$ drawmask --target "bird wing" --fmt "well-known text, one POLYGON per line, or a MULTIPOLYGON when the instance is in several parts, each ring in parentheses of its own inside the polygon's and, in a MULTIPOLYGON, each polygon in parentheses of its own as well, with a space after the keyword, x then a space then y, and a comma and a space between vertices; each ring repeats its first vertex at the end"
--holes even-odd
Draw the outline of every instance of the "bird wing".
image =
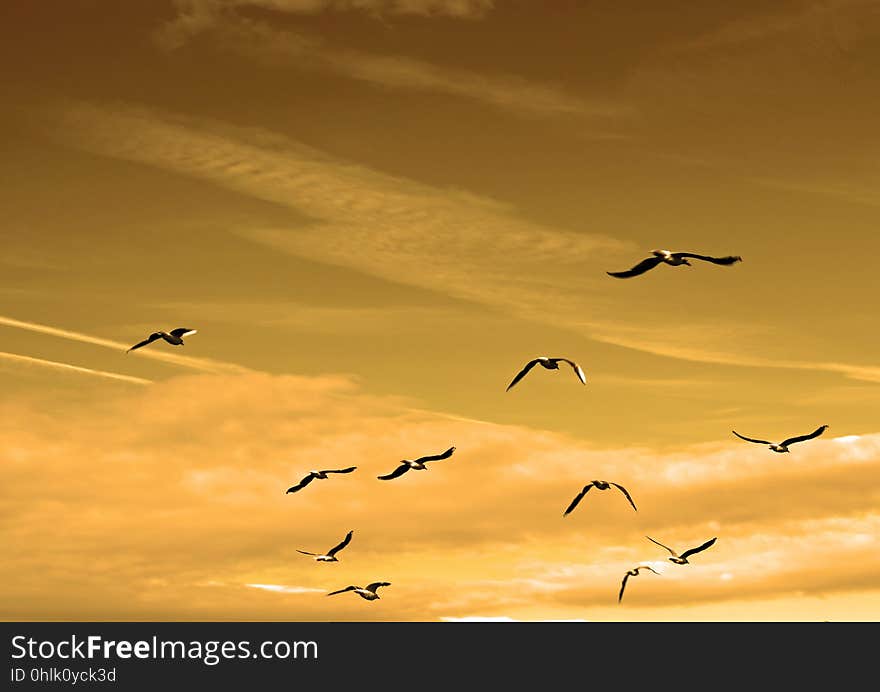
POLYGON ((182 338, 189 335, 197 333, 197 330, 193 329, 185 328, 176 328, 168 332, 172 335, 182 338))
POLYGON ((330 557, 334 557, 336 553, 340 551, 348 545, 351 540, 354 531, 349 531, 343 540, 337 545, 330 550, 327 554, 330 557))
POLYGON ((126 352, 129 352, 140 348, 152 342, 162 338, 162 334, 159 332, 154 332, 146 339, 136 344, 129 348, 126 352))
POLYGON ((396 478, 400 476, 410 469, 409 465, 405 464, 401 464, 394 470, 390 473, 386 475, 381 475, 376 478, 386 480, 390 480, 396 478))
POLYGON ((534 359, 526 364, 524 368, 518 373, 508 386, 506 391, 508 391, 522 379, 541 359, 534 359))
POLYGON ((673 550, 659 542, 649 536, 646 536, 649 540, 667 550, 672 556, 676 556, 676 554, 673 550))
POLYGON ((823 425, 813 432, 809 434, 790 438, 785 440, 781 443, 784 447, 794 443, 809 440, 819 436, 830 426, 827 425, 823 425))
POLYGON ((647 258, 628 270, 617 272, 605 272, 610 276, 617 278, 628 278, 642 274, 653 268, 663 261, 663 257, 656 257, 647 258))
POLYGON ((348 473, 352 472, 358 467, 354 466, 341 469, 334 469, 322 470, 322 473, 348 473))
POLYGON ((368 584, 365 588, 364 586, 365 590, 375 593, 378 588, 384 586, 388 586, 391 584, 388 582, 375 582, 368 584))
POLYGON ((578 378, 582 383, 582 384, 586 384, 586 378, 584 373, 580 366, 575 362, 565 358, 561 358, 557 360, 563 361, 567 363, 571 366, 578 378))
POLYGON ((656 574, 659 575, 660 573, 658 572, 652 567, 648 565, 641 565, 635 568, 637 572, 641 569, 647 569, 656 574))
POLYGON ((701 545, 695 548, 690 549, 681 554, 680 558, 685 559, 689 556, 700 552, 712 546, 716 541, 718 537, 714 537, 701 545))
POLYGON ((317 556, 317 554, 315 553, 304 551, 297 549, 297 553, 298 551, 299 553, 311 556, 317 556))
POLYGON ((440 454, 429 456, 423 456, 416 460, 417 463, 420 462, 422 463, 430 461, 447 459, 452 455, 456 448, 453 446, 448 449, 444 452, 440 454))
POLYGON ((731 265, 742 260, 741 256, 735 256, 715 257, 702 255, 686 252, 677 252, 672 255, 673 257, 680 258, 691 258, 706 261, 720 265, 731 265))
POLYGON ((751 442, 761 444, 765 444, 769 445, 773 443, 768 441, 749 438, 739 434, 734 429, 733 434, 742 439, 751 442))
POLYGON ((590 484, 584 486, 580 493, 577 494, 563 514, 563 516, 566 516, 573 511, 588 491, 594 486, 591 482, 590 484))
POLYGON ((309 474, 301 480, 298 484, 291 487, 286 491, 287 494, 291 493, 296 492, 300 490, 310 483, 315 478, 314 474, 309 474))
POLYGON ((325 595, 329 596, 349 591, 356 590, 358 587, 350 585, 343 589, 338 590, 327 594, 325 595))
POLYGON ((624 576, 622 581, 621 586, 619 593, 618 602, 620 603, 622 599, 627 582, 630 575, 628 571, 624 576))
POLYGON ((616 483, 612 482, 611 484, 617 488, 621 491, 632 506, 637 512, 637 509, 630 495, 626 489, 622 486, 616 483))

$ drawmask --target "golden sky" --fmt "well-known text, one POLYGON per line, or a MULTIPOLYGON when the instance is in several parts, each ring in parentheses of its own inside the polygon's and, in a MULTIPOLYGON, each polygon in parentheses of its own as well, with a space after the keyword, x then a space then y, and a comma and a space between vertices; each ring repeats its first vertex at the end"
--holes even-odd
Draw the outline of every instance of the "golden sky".
POLYGON ((706 2, 451 0, 191 0, 45 3, 11 0, 0 9, 0 71, 6 96, 0 115, 0 346, 1 618, 8 620, 880 620, 880 322, 876 317, 880 279, 879 141, 880 4, 872 0, 706 2), (634 265, 656 248, 744 257, 736 266, 665 267, 625 282, 605 275, 634 265), (538 368, 508 393, 504 389, 523 363, 538 355, 567 356, 582 364, 589 383, 538 368), (825 425, 827 433, 782 455, 733 438, 731 429, 774 442, 825 425), (375 478, 409 459, 455 445, 454 457, 386 483, 375 478), (633 494, 638 514, 615 492, 590 492, 570 517, 561 513, 583 485, 593 479, 617 481, 633 494), (160 341, 127 355, 124 350, 157 329, 197 328, 181 348, 160 341), (718 536, 714 547, 678 567, 645 534, 681 550, 718 536), (328 550, 350 530, 355 536, 336 564, 317 564, 295 550, 328 550), (375 602, 325 592, 374 581, 392 582, 375 602), (311 469, 351 466, 358 471, 283 493, 311 469), (616 597, 624 571, 646 562, 663 573, 630 580, 622 605, 616 597))

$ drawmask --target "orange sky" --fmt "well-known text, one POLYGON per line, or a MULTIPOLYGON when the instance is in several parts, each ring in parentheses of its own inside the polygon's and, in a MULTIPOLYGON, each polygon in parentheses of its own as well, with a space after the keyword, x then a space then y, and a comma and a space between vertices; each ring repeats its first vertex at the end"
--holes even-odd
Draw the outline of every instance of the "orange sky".
POLYGON ((717 3, 584 2, 532 3, 495 0, 195 0, 43 4, 13 0, 0 17, 0 66, 9 104, 0 115, 3 251, 0 262, 0 444, 3 619, 162 620, 453 620, 470 618, 608 620, 877 620, 880 613, 880 379, 877 258, 880 251, 876 124, 880 115, 880 5, 864 0, 717 3), (604 273, 630 267, 656 247, 744 257, 736 266, 664 267, 623 282, 604 273), (542 354, 575 358, 587 372, 586 388, 571 373, 536 370, 509 392, 503 390, 525 361, 542 354), (824 425, 826 434, 780 455, 733 438, 731 430, 774 441, 824 425), (584 483, 597 478, 620 482, 633 494, 638 514, 615 492, 593 492, 564 520, 561 513, 584 483), (387 483, 376 480, 400 461, 454 446, 455 456, 387 483), (124 350, 156 329, 198 328, 182 348, 159 342, 127 355, 124 350), (646 535, 683 550, 717 535, 717 544, 684 566, 672 565, 646 535), (283 494, 310 469, 350 466, 358 471, 283 494), (391 581, 375 603, 326 591, 373 581, 391 581), (316 564, 295 550, 326 551, 350 530, 355 536, 336 564, 316 564), (663 571, 631 579, 621 606, 616 597, 624 571, 646 561, 663 571))

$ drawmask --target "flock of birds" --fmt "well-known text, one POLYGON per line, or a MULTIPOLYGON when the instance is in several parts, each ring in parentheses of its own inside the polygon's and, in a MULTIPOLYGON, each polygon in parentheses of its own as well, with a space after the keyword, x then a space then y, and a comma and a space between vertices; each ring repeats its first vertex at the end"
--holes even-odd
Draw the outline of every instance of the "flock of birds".
MULTIPOLYGON (((617 272, 606 272, 610 276, 623 279, 638 276, 662 264, 673 266, 692 266, 689 260, 694 259, 728 267, 742 260, 740 256, 715 257, 685 252, 671 252, 667 250, 655 250, 651 255, 628 270, 617 272)), ((569 358, 540 356, 529 361, 515 376, 506 389, 507 392, 518 383, 538 364, 548 370, 560 370, 560 362, 569 365, 580 382, 585 385, 587 381, 582 367, 569 358)), ((426 470, 428 462, 450 459, 456 449, 453 445, 442 453, 424 456, 412 460, 402 459, 396 468, 384 475, 376 476, 380 480, 393 480, 412 470, 426 470)), ((569 516, 592 488, 601 491, 613 488, 620 491, 634 510, 639 511, 628 490, 618 483, 602 480, 592 480, 581 489, 564 511, 563 517, 569 516)), ((819 437, 829 426, 823 425, 811 433, 787 438, 778 443, 746 437, 732 430, 735 436, 747 442, 766 445, 775 453, 788 453, 790 445, 819 437)), ((184 337, 197 333, 195 329, 177 328, 167 332, 159 330, 131 347, 127 352, 141 348, 159 339, 175 346, 184 346, 184 337)), ((718 538, 714 537, 697 546, 679 553, 647 535, 647 539, 669 552, 668 561, 678 565, 690 564, 688 558, 713 546, 718 538)), ((356 470, 356 466, 337 469, 312 470, 297 483, 287 489, 286 494, 299 492, 313 481, 328 479, 330 474, 349 474, 356 470)), ((352 591, 369 602, 380 598, 377 592, 380 587, 391 586, 390 582, 379 581, 370 583, 363 587, 352 585, 328 593, 327 597, 352 591)), ((315 562, 339 562, 337 554, 349 545, 354 531, 349 531, 342 541, 324 553, 315 553, 297 549, 297 552, 314 558, 315 562)), ((628 579, 639 575, 641 569, 660 574, 651 565, 641 564, 624 573, 618 596, 618 604, 622 600, 628 579)))

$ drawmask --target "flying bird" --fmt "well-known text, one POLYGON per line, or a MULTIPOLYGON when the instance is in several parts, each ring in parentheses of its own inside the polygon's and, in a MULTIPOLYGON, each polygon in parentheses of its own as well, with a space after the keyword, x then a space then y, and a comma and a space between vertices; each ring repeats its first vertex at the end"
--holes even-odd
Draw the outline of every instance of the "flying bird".
POLYGON ((618 599, 618 603, 621 602, 628 579, 631 576, 638 576, 640 569, 646 569, 658 575, 660 574, 653 568, 647 565, 640 565, 626 572, 622 581, 618 599))
POLYGON ((735 431, 732 431, 734 435, 746 441, 755 443, 768 445, 771 450, 778 453, 789 453, 788 445, 812 439, 822 435, 829 425, 823 425, 811 433, 806 435, 798 436, 786 439, 779 443, 773 443, 768 441, 749 438, 739 434, 735 431))
POLYGON ((443 453, 435 455, 421 457, 415 460, 401 460, 400 465, 394 470, 386 475, 381 475, 377 477, 378 479, 389 480, 399 477, 410 469, 417 470, 426 470, 425 462, 447 459, 452 455, 456 448, 452 446, 443 453))
POLYGON ((667 559, 676 564, 689 564, 688 557, 707 549, 713 545, 716 541, 718 537, 714 537, 697 547, 687 550, 680 555, 668 547, 648 536, 645 537, 651 541, 669 551, 672 556, 667 559))
POLYGON ((177 328, 168 332, 160 331, 150 334, 148 338, 136 344, 127 350, 126 353, 140 348, 160 339, 163 339, 170 344, 180 346, 184 345, 183 337, 197 333, 198 330, 186 328, 177 328))
POLYGON ((338 558, 334 556, 343 549, 350 543, 354 531, 349 531, 341 542, 330 550, 325 554, 318 554, 297 549, 296 551, 305 555, 314 556, 317 562, 338 562, 338 558))
POLYGON ((743 260, 740 256, 713 257, 686 252, 679 252, 673 253, 667 250, 654 250, 652 257, 647 258, 628 270, 617 272, 605 272, 611 276, 617 278, 628 278, 640 275, 662 263, 672 266, 692 266, 688 259, 697 259, 720 265, 730 265, 743 260))
POLYGON ((286 494, 297 492, 316 479, 327 479, 329 473, 349 473, 353 471, 358 467, 353 466, 343 469, 313 470, 298 483, 298 484, 291 487, 286 491, 286 494))
POLYGON ((508 386, 506 391, 508 391, 520 381, 534 366, 539 364, 546 369, 551 370, 559 370, 559 362, 564 362, 570 365, 578 378, 582 384, 586 384, 586 378, 584 372, 578 364, 566 358, 558 357, 551 358, 546 356, 542 356, 529 361, 524 367, 514 378, 508 386))
POLYGON ((594 487, 598 490, 606 490, 613 486, 620 490, 629 502, 635 511, 638 511, 628 491, 622 486, 616 483, 599 480, 592 480, 589 484, 585 485, 578 495, 574 498, 562 516, 566 516, 573 511, 590 489, 594 487))
POLYGON ((390 586, 390 582, 376 582, 368 584, 366 587, 361 587, 350 585, 343 589, 328 593, 327 596, 331 596, 337 594, 349 591, 353 591, 366 600, 372 601, 380 598, 376 592, 379 587, 390 586))

